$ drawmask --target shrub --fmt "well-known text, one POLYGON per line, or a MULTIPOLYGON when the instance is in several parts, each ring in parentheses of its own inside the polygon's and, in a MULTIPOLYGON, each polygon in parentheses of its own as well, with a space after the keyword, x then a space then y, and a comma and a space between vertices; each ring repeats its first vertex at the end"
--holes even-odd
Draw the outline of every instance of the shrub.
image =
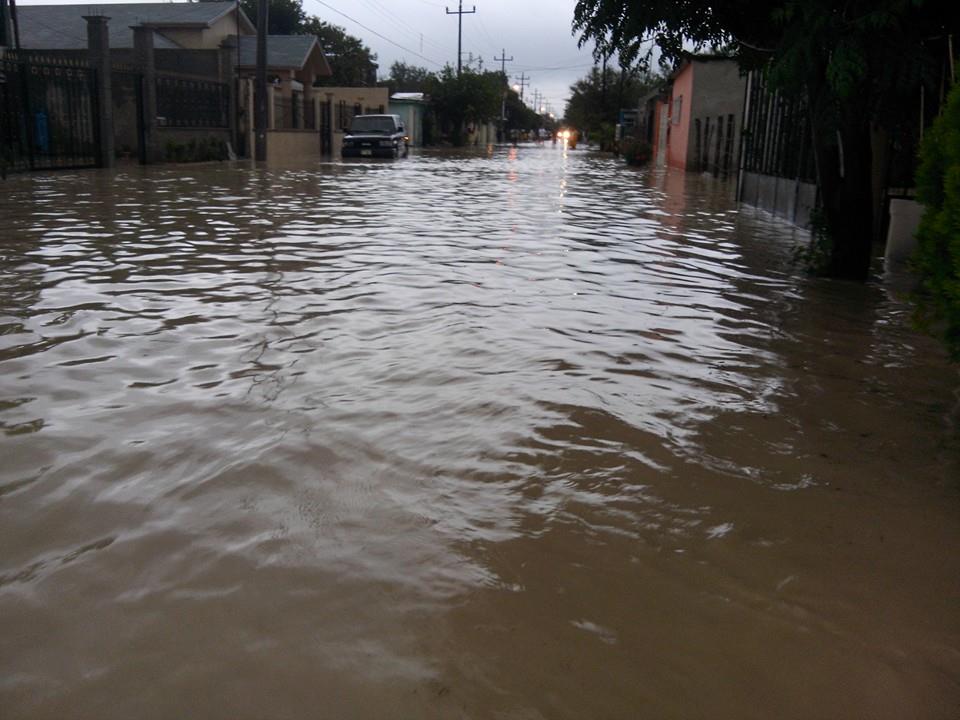
POLYGON ((918 199, 926 207, 917 233, 918 250, 913 262, 919 273, 922 289, 918 297, 918 318, 923 326, 934 328, 942 337, 953 359, 960 362, 960 84, 956 84, 948 96, 944 111, 925 136, 920 151, 920 163, 916 179, 918 199))
POLYGON ((645 165, 652 159, 652 149, 650 145, 638 139, 629 137, 621 140, 621 152, 627 164, 634 165, 645 165))
POLYGON ((180 143, 171 139, 167 141, 165 149, 165 159, 169 162, 198 162, 216 160, 227 160, 227 154, 226 147, 223 141, 213 136, 198 139, 194 138, 184 143, 180 143))

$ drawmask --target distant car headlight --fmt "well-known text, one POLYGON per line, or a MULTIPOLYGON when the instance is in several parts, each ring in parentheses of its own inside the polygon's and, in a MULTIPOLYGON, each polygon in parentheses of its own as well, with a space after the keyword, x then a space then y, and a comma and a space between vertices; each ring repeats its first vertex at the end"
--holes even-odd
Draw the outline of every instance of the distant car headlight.
POLYGON ((392 140, 382 140, 378 143, 380 147, 392 147, 394 143, 393 142, 392 140))

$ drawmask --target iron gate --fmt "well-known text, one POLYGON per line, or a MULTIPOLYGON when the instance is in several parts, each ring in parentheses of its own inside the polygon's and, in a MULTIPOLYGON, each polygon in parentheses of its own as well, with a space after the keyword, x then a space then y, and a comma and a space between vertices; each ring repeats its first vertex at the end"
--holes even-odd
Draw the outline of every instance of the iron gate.
POLYGON ((64 58, 44 58, 7 52, 0 60, 0 173, 45 169, 97 167, 99 158, 99 133, 96 71, 83 62, 64 58))

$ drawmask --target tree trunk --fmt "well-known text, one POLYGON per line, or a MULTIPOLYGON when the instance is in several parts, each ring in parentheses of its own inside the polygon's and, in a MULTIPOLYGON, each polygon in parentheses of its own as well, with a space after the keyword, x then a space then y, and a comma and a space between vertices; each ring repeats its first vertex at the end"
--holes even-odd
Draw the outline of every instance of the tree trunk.
POLYGON ((866 111, 862 111, 854 98, 843 100, 843 106, 833 117, 821 107, 814 110, 811 123, 813 130, 812 146, 815 155, 825 231, 829 247, 829 259, 824 271, 830 277, 863 281, 868 278, 872 256, 873 220, 872 187, 872 155, 870 126, 866 111))

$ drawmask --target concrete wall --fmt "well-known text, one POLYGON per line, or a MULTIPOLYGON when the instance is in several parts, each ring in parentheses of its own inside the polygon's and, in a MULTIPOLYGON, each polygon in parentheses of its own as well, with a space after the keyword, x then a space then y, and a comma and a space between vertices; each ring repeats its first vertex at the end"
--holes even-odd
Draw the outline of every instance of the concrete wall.
POLYGON ((809 228, 811 214, 816 205, 817 189, 815 184, 802 182, 796 180, 748 172, 744 172, 741 179, 740 194, 740 201, 744 203, 767 211, 802 228, 809 228))
POLYGON ((732 60, 711 60, 693 62, 693 86, 692 90, 690 140, 687 162, 687 169, 696 169, 694 153, 696 128, 696 120, 700 120, 700 126, 703 131, 709 125, 714 129, 707 152, 708 164, 710 168, 720 165, 727 146, 728 118, 733 115, 733 140, 728 171, 733 172, 739 166, 739 150, 744 98, 746 87, 746 77, 741 77, 737 63, 732 60), (719 155, 716 147, 717 129, 718 124, 722 128, 719 155))
POLYGON ((389 88, 367 87, 316 87, 313 92, 325 100, 329 97, 333 105, 333 122, 337 131, 337 106, 342 100, 349 109, 359 104, 364 114, 367 108, 377 108, 382 105, 386 114, 389 103, 389 88))
POLYGON ((319 133, 313 130, 270 130, 267 135, 267 161, 279 163, 296 162, 321 158, 321 141, 319 133))

